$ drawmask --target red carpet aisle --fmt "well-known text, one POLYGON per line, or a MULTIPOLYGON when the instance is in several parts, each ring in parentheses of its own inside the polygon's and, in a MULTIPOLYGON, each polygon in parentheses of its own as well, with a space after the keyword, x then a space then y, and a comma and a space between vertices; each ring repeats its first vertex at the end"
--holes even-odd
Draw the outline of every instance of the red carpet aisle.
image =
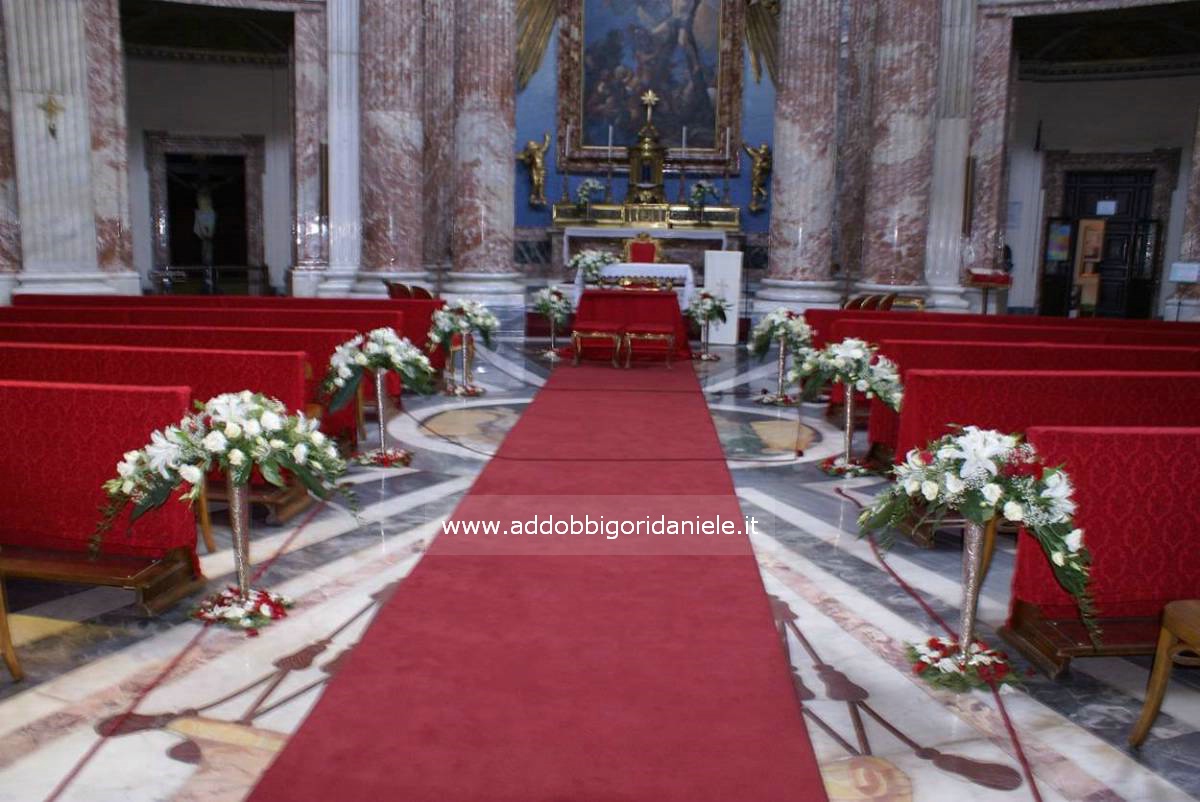
POLYGON ((711 418, 692 369, 620 371, 598 365, 557 369, 454 514, 456 520, 526 520, 554 515, 613 519, 717 517, 739 522, 739 533, 731 536, 623 535, 612 541, 597 535, 443 535, 380 613, 311 714, 249 797, 256 801, 311 800, 629 800, 697 802, 825 799, 825 794, 749 543, 740 531, 741 515, 711 418))

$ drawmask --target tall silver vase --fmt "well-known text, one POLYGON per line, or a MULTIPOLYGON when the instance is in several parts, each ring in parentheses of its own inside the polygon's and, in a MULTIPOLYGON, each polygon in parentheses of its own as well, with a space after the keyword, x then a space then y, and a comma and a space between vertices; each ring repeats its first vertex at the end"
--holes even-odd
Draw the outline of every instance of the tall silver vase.
POLYGON ((777 386, 777 403, 782 403, 786 395, 785 389, 786 379, 786 370, 788 354, 788 342, 786 337, 779 337, 779 344, 778 365, 777 386))
POLYGON ((250 510, 249 487, 247 483, 237 483, 230 473, 227 477, 227 489, 230 520, 233 536, 233 551, 239 594, 243 600, 247 598, 250 590, 251 572, 250 549, 250 510))
POLYGON ((986 527, 968 520, 964 523, 962 570, 962 589, 963 595, 960 612, 959 629, 960 659, 965 663, 970 654, 970 645, 975 641, 975 628, 978 600, 983 579, 983 563, 986 535, 986 527))
POLYGON ((377 421, 379 449, 382 454, 387 452, 385 405, 385 382, 386 370, 377 368, 374 373, 374 379, 377 410, 377 421))
POLYGON ((847 465, 851 464, 852 458, 852 447, 855 417, 854 386, 851 382, 845 380, 844 421, 844 460, 847 465))

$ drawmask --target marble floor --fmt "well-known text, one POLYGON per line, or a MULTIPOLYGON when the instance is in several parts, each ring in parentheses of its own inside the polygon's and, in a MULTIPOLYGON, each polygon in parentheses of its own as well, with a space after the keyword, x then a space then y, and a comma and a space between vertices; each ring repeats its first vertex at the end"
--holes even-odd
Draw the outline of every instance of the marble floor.
MULTIPOLYGON (((406 397, 404 411, 389 411, 388 431, 417 454, 411 468, 354 471, 358 516, 335 499, 283 528, 254 522, 254 562, 273 561, 262 583, 297 600, 292 615, 255 638, 200 626, 187 618, 188 602, 152 620, 137 615, 126 591, 15 581, 8 583, 12 629, 28 678, 16 685, 0 673, 0 801, 76 800, 80 802, 242 799, 310 710, 328 679, 388 594, 412 569, 453 508, 551 370, 535 356, 545 344, 513 334, 480 355, 476 379, 488 392, 482 398, 406 397)), ((1200 669, 1177 669, 1161 716, 1140 753, 1123 744, 1141 705, 1148 659, 1078 659, 1067 677, 1055 683, 1037 675, 1001 695, 1037 784, 1027 781, 994 697, 984 692, 958 695, 932 690, 909 672, 902 645, 936 633, 925 612, 884 572, 868 544, 857 538, 853 499, 867 500, 879 486, 879 479, 833 480, 815 467, 840 445, 840 433, 814 404, 785 410, 758 405, 752 399, 775 381, 773 360, 759 363, 740 349, 716 348, 722 361, 697 365, 745 512, 761 521, 754 544, 765 588, 779 600, 778 615, 789 620, 788 644, 809 727, 832 800, 1177 800, 1200 799, 1200 669)), ((957 615, 961 544, 947 532, 927 551, 900 540, 885 558, 944 618, 957 615)), ((1013 553, 1011 541, 1001 544, 981 599, 982 636, 992 642, 1006 611, 1013 553)), ((217 514, 219 551, 201 556, 204 572, 216 584, 229 581, 234 570, 228 529, 217 514)))

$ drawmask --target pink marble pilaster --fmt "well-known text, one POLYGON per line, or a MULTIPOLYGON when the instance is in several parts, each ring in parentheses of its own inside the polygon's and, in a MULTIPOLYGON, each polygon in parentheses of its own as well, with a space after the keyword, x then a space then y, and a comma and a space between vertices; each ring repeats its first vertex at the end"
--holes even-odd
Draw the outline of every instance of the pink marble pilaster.
POLYGON ((297 10, 294 17, 293 78, 293 155, 295 263, 296 270, 322 270, 328 265, 327 221, 322 208, 321 143, 325 141, 326 109, 325 57, 326 45, 325 14, 323 8, 297 10))
POLYGON ((10 100, 7 55, 4 26, 0 25, 0 274, 14 273, 20 270, 21 259, 20 228, 13 145, 12 108, 10 100))
POLYGON ((847 40, 844 52, 845 66, 840 75, 839 104, 840 131, 838 165, 840 175, 837 205, 837 238, 836 259, 845 275, 858 276, 862 271, 863 227, 870 145, 871 80, 875 17, 875 0, 843 0, 847 40))
POLYGON ((1200 261, 1200 112, 1197 116, 1197 125, 1192 148, 1192 165, 1187 190, 1184 224, 1180 245, 1180 260, 1185 261, 1200 261))
POLYGON ((453 210, 454 130, 454 59, 446 56, 455 52, 455 0, 444 0, 426 5, 425 16, 423 65, 424 69, 423 89, 424 103, 423 125, 424 133, 424 204, 423 208, 424 234, 424 266, 432 276, 449 270, 451 250, 450 235, 453 210))
POLYGON ((92 193, 97 241, 97 262, 100 270, 107 272, 132 271, 132 241, 129 220, 127 138, 124 63, 120 26, 118 0, 86 0, 84 11, 86 39, 88 110, 90 129, 92 193))
POLYGON ((874 285, 913 285, 922 282, 932 180, 939 9, 938 0, 880 0, 876 3, 875 54, 872 81, 871 147, 864 217, 863 280, 874 285))
POLYGON ((424 245, 423 206, 423 159, 422 0, 363 0, 360 9, 361 32, 360 69, 361 133, 362 262, 363 270, 418 272, 423 268, 424 245))
POLYGON ((513 251, 515 160, 513 154, 515 129, 515 0, 459 0, 456 10, 454 96, 455 101, 453 226, 450 233, 454 272, 474 274, 513 274, 513 251))
POLYGON ((779 65, 776 94, 769 263, 767 277, 776 280, 809 281, 828 280, 832 271, 833 213, 835 198, 837 68, 839 39, 839 0, 808 0, 781 5, 779 38, 779 65))
POLYGON ((1004 229, 1007 208, 1006 195, 1006 149, 1013 67, 1012 54, 1012 18, 1008 16, 989 16, 980 14, 976 29, 971 118, 971 155, 975 167, 971 229, 972 258, 963 258, 967 268, 988 269, 995 267, 1000 243, 999 238, 1004 229))

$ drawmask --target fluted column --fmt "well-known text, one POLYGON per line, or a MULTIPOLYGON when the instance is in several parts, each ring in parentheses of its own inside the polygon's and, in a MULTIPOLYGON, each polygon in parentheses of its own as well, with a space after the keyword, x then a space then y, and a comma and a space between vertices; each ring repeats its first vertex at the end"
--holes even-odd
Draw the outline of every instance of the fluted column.
POLYGON ((966 168, 970 145, 971 88, 975 30, 975 0, 942 0, 941 42, 939 52, 937 95, 937 115, 925 279, 930 288, 929 307, 965 311, 968 307, 961 284, 961 258, 963 238, 966 168))
POLYGON ((874 291, 900 285, 918 285, 923 278, 932 170, 936 62, 939 18, 939 0, 879 0, 877 6, 874 73, 872 91, 872 143, 864 220, 864 274, 860 289, 874 291))
POLYGON ((996 267, 1000 234, 1005 228, 1007 207, 1006 166, 1006 148, 1013 63, 1012 54, 1012 17, 980 15, 976 26, 971 121, 971 154, 975 164, 972 223, 970 243, 974 258, 963 260, 967 267, 987 269, 996 267))
POLYGON ((454 213, 451 241, 453 264, 447 291, 452 295, 485 295, 503 305, 523 303, 523 285, 516 282, 513 258, 515 160, 513 156, 515 128, 515 0, 459 0, 456 15, 455 104, 454 213))
POLYGON ((329 265, 322 275, 319 294, 339 296, 348 294, 352 289, 360 267, 362 242, 360 184, 360 0, 328 0, 326 5, 327 51, 326 89, 328 122, 328 219, 329 265))
POLYGON ((847 276, 858 277, 862 274, 863 234, 867 179, 871 144, 870 125, 875 15, 875 0, 842 0, 843 29, 846 33, 841 55, 838 108, 838 197, 836 210, 838 238, 834 258, 841 268, 840 281, 847 276))
POLYGON ((768 307, 783 302, 803 307, 837 305, 838 297, 831 276, 835 192, 837 71, 839 39, 839 0, 810 0, 782 4, 780 13, 779 64, 776 97, 771 216, 768 273, 757 296, 757 306, 768 307))
POLYGON ((440 285, 450 270, 451 254, 450 235, 453 217, 454 130, 455 106, 454 85, 455 59, 446 56, 455 53, 456 0, 441 0, 426 4, 425 15, 423 69, 424 187, 423 225, 424 267, 436 284, 440 285))
POLYGON ((9 85, 8 62, 4 26, 0 24, 0 304, 8 304, 20 267, 20 231, 13 147, 12 111, 8 89, 9 85))
MULTIPOLYGON (((1191 170, 1187 190, 1185 213, 1181 238, 1179 260, 1189 262, 1200 262, 1200 113, 1198 113, 1192 149, 1191 170)), ((1200 284, 1176 285, 1165 305, 1164 317, 1169 320, 1194 320, 1200 318, 1200 284)), ((1164 278, 1169 269, 1167 264, 1164 268, 1164 278)))
POLYGON ((422 0, 362 0, 361 55, 362 107, 362 194, 363 258, 358 291, 372 293, 383 292, 382 278, 405 280, 423 279, 423 159, 422 0))
POLYGON ((294 15, 293 74, 293 157, 295 262, 292 277, 292 289, 295 294, 314 294, 321 275, 328 266, 327 212, 321 205, 321 144, 326 135, 327 103, 325 65, 326 39, 326 20, 324 7, 297 11, 294 15))

